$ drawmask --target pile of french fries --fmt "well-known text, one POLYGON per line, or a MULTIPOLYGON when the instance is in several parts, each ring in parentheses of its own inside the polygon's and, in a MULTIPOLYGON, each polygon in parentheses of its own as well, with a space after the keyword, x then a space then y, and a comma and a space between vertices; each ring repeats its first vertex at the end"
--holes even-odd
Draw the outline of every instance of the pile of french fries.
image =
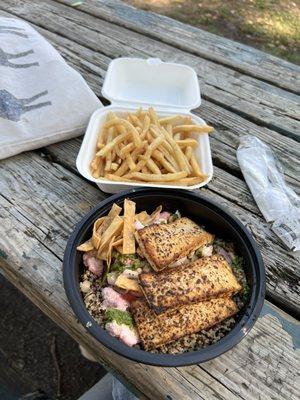
POLYGON ((108 114, 107 119, 100 131, 97 143, 97 151, 91 165, 92 177, 106 179, 110 181, 168 184, 182 186, 191 186, 202 182, 208 177, 202 172, 193 150, 198 146, 198 141, 190 137, 191 133, 196 134, 209 133, 213 131, 212 127, 193 124, 190 116, 173 115, 159 119, 155 111, 152 107, 145 111, 140 108, 134 113, 128 113, 127 118, 118 117, 112 112, 108 114))

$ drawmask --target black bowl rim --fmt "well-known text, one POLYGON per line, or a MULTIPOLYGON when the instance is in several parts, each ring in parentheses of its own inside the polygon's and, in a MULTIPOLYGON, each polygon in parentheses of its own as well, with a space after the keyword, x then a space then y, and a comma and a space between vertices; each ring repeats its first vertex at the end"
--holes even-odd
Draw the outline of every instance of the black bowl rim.
POLYGON ((242 223, 226 209, 215 202, 200 194, 185 190, 160 189, 148 188, 136 188, 118 193, 102 201, 87 213, 76 225, 67 243, 63 261, 63 277, 65 290, 70 304, 76 316, 88 332, 102 344, 119 355, 137 362, 152 365, 166 367, 174 367, 198 364, 212 359, 226 352, 241 341, 251 330, 261 311, 265 295, 265 270, 263 260, 257 245, 250 233, 242 223), (245 243, 254 261, 256 276, 256 281, 253 287, 249 304, 240 320, 232 330, 218 342, 198 351, 176 354, 155 354, 127 346, 107 333, 104 329, 100 327, 87 310, 82 299, 75 276, 72 260, 76 253, 76 239, 83 229, 87 229, 100 211, 117 201, 122 201, 126 198, 139 197, 148 194, 166 195, 175 196, 180 198, 184 197, 194 201, 199 202, 212 209, 229 222, 245 243))

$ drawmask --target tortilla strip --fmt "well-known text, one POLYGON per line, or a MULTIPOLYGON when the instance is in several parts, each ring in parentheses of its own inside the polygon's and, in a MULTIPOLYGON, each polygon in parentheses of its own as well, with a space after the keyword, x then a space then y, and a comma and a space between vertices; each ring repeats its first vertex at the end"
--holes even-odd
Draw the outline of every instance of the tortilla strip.
POLYGON ((148 226, 136 232, 136 238, 141 249, 145 257, 151 265, 156 271, 160 271, 167 267, 170 264, 181 258, 185 257, 203 245, 213 241, 214 236, 207 232, 189 219, 184 217, 178 219, 172 223, 157 225, 156 224, 148 226))
POLYGON ((113 244, 115 240, 115 235, 111 240, 109 244, 108 249, 106 256, 107 270, 108 272, 111 264, 112 254, 112 250, 113 244))
POLYGON ((118 235, 120 232, 123 226, 123 220, 120 216, 116 215, 106 231, 104 232, 102 237, 101 240, 101 244, 98 250, 98 255, 97 253, 98 258, 103 257, 103 251, 109 244, 113 237, 118 235))
POLYGON ((119 275, 115 282, 115 286, 128 291, 133 291, 139 294, 140 295, 142 295, 142 292, 140 287, 137 281, 124 276, 122 274, 120 275, 119 275))
POLYGON ((242 289, 225 258, 220 255, 212 255, 214 256, 201 258, 187 265, 183 265, 163 272, 159 274, 149 273, 143 273, 139 275, 139 281, 149 305, 156 313, 160 313, 169 308, 177 307, 181 305, 205 300, 222 296, 229 296, 240 291, 242 289))
POLYGON ((145 350, 150 350, 165 344, 169 343, 186 335, 198 332, 209 328, 229 317, 237 313, 238 309, 234 301, 230 298, 218 298, 179 307, 165 312, 157 316, 148 306, 144 300, 135 300, 131 305, 131 311, 138 329, 139 335, 142 343, 145 350))
POLYGON ((93 231, 91 241, 95 249, 98 249, 100 245, 101 239, 101 226, 104 222, 106 218, 107 217, 100 217, 102 218, 98 218, 94 223, 93 227, 93 231))
POLYGON ((135 252, 135 241, 134 234, 135 228, 134 224, 135 210, 136 206, 135 202, 125 199, 124 204, 124 215, 123 238, 123 254, 134 254, 135 252))
POLYGON ((144 222, 147 224, 151 224, 161 212, 162 210, 162 205, 161 205, 157 207, 148 218, 144 222))
POLYGON ((144 211, 140 212, 141 213, 135 215, 135 220, 137 220, 143 224, 144 223, 149 219, 149 216, 147 212, 145 211, 144 211))
POLYGON ((87 252, 95 249, 94 248, 94 247, 91 239, 90 239, 85 242, 78 246, 77 245, 77 250, 80 251, 87 252))

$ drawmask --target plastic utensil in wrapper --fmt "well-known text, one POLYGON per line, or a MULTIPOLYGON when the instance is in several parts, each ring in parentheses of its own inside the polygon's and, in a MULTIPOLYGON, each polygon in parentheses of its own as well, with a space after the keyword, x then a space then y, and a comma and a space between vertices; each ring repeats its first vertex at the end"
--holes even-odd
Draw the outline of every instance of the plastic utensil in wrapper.
POLYGON ((288 187, 285 181, 281 165, 270 148, 259 139, 253 136, 246 135, 241 137, 239 147, 237 151, 237 158, 244 177, 257 204, 267 222, 272 222, 272 229, 276 234, 289 249, 295 251, 300 250, 300 199, 294 191, 288 187))

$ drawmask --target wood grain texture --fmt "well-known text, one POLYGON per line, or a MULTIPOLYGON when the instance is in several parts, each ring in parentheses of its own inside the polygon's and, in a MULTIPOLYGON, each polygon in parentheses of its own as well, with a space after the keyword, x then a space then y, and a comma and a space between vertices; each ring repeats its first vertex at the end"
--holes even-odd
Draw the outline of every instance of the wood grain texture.
MULTIPOLYGON (((238 146, 240 136, 247 134, 252 134, 269 144, 276 153, 276 155, 283 166, 287 180, 297 192, 300 192, 300 169, 298 161, 300 157, 300 146, 295 141, 276 132, 250 122, 243 118, 208 101, 203 101, 201 105, 195 112, 209 123, 214 126, 216 130, 211 136, 211 144, 214 164, 219 165, 232 171, 237 174, 241 174, 236 158, 236 149, 238 146)), ((95 93, 101 97, 101 88, 107 67, 111 59, 105 56, 42 28, 35 26, 57 49, 71 66, 81 73, 95 93)), ((1 12, 7 16, 11 16, 11 14, 1 12)))
MULTIPOLYGON (((284 60, 253 48, 194 27, 155 13, 139 10, 120 1, 116 0, 89 0, 84 2, 77 8, 88 13, 132 30, 157 39, 165 43, 170 44, 185 51, 230 67, 245 74, 271 83, 277 86, 291 91, 300 93, 300 88, 299 67, 284 60)), ((55 0, 65 4, 72 4, 73 0, 55 0)))
POLYGON ((203 97, 223 107, 264 126, 268 127, 290 137, 299 138, 300 106, 297 99, 286 95, 286 91, 278 89, 274 92, 275 87, 248 76, 246 81, 241 73, 186 52, 163 43, 130 30, 95 17, 71 7, 49 0, 33 0, 29 2, 22 0, 8 0, 0 5, 1 9, 12 13, 82 45, 112 58, 121 56, 153 57, 159 57, 164 60, 185 63, 193 67, 196 71, 199 77, 203 97), (52 21, 49 26, 49 17, 52 21))
MULTIPOLYGON (((260 318, 248 336, 241 343, 221 357, 198 366, 179 368, 161 368, 146 366, 126 360, 106 349, 89 336, 75 318, 68 304, 62 284, 62 275, 61 262, 63 250, 59 245, 54 253, 55 238, 47 238, 44 232, 21 213, 8 201, 1 196, 0 201, 1 205, 0 224, 6 227, 6 234, 0 236, 0 267, 4 275, 52 319, 76 340, 83 345, 101 362, 108 368, 113 368, 118 377, 126 381, 136 389, 143 399, 171 399, 175 400, 202 399, 255 399, 259 398, 264 399, 274 398, 279 399, 296 399, 299 392, 299 385, 296 379, 299 366, 299 350, 293 348, 293 337, 282 328, 281 322, 287 320, 298 330, 300 325, 275 307, 275 316, 269 313, 260 318)), ((85 193, 83 189, 80 194, 73 198, 73 211, 75 215, 78 210, 77 205, 78 201, 85 201, 85 193)), ((63 181, 65 191, 72 190, 71 183, 63 181)), ((58 218, 53 214, 52 219, 58 218)), ((72 200, 72 193, 68 199, 72 200)))

